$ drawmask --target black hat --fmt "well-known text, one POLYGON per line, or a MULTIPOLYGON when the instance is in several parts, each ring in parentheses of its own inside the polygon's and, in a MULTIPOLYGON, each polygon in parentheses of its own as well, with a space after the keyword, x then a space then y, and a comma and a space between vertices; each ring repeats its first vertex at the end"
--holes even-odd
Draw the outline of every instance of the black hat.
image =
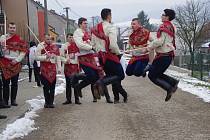
POLYGON ((168 16, 170 21, 173 21, 171 20, 175 19, 175 11, 171 9, 165 9, 164 11, 166 16, 168 16))

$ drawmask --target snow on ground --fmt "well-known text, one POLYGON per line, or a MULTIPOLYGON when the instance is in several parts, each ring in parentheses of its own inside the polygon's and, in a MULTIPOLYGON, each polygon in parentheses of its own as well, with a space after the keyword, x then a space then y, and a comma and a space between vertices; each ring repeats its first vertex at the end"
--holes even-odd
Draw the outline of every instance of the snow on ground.
POLYGON ((178 87, 184 91, 191 93, 197 96, 202 99, 203 99, 204 102, 210 102, 210 89, 207 87, 210 87, 210 83, 199 80, 190 76, 189 77, 187 73, 180 73, 176 71, 171 70, 167 70, 166 74, 170 74, 169 75, 174 77, 180 80, 180 82, 178 86, 178 87))
MULTIPOLYGON (((31 132, 37 129, 36 127, 35 129, 35 123, 33 119, 38 116, 36 113, 38 110, 43 108, 44 104, 44 100, 43 96, 37 96, 37 98, 35 99, 30 100, 26 101, 30 106, 30 111, 26 113, 24 117, 15 121, 14 123, 10 124, 8 124, 5 130, 0 135, 0 140, 8 140, 16 138, 21 138, 27 135, 31 132)), ((209 88, 206 87, 210 85, 210 83, 204 82, 199 80, 195 78, 190 77, 187 73, 180 73, 176 71, 171 70, 167 70, 166 74, 167 74, 176 78, 180 80, 178 87, 184 91, 191 93, 201 98, 206 102, 210 102, 210 92, 209 88)), ((57 75, 58 79, 58 84, 55 90, 55 95, 58 95, 64 93, 65 89, 65 80, 62 75, 57 75)), ((121 64, 122 64, 124 70, 126 69, 128 62, 129 58, 124 55, 121 60, 121 64)))
MULTIPOLYGON (((37 98, 35 99, 25 101, 30 105, 30 106, 29 110, 31 110, 24 114, 26 115, 22 118, 18 119, 14 122, 12 124, 8 124, 6 128, 0 135, 0 140, 8 140, 16 138, 22 138, 27 135, 31 132, 37 129, 36 127, 35 129, 35 123, 34 118, 39 116, 36 113, 38 110, 43 108, 44 104, 44 97, 42 96, 37 96, 37 98)), ((65 89, 65 80, 62 75, 58 75, 58 83, 59 83, 56 87, 55 91, 55 95, 58 95, 64 93, 65 89)))
MULTIPOLYGON (((184 91, 188 92, 199 97, 199 98, 203 99, 204 102, 210 102, 210 89, 207 87, 210 87, 210 83, 202 81, 198 79, 194 78, 190 76, 188 76, 188 73, 182 73, 172 70, 167 69, 166 74, 170 75, 171 76, 180 80, 178 87, 184 91)), ((129 57, 126 57, 124 54, 121 60, 121 63, 123 67, 123 69, 126 69, 128 61, 129 61, 129 57)), ((181 67, 180 69, 182 69, 181 67)))

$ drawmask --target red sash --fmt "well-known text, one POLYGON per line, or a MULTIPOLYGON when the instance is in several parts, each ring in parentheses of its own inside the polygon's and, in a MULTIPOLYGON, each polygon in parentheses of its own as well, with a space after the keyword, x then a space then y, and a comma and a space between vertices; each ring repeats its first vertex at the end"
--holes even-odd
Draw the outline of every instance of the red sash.
MULTIPOLYGON (((67 76, 71 76, 72 75, 80 72, 80 69, 78 64, 65 64, 64 69, 64 74, 67 76)), ((68 51, 68 54, 74 54, 78 52, 79 52, 79 50, 75 43, 71 43, 68 47, 68 49, 67 47, 68 51)), ((67 51, 66 49, 65 54, 67 54, 67 51)))
MULTIPOLYGON (((82 55, 78 57, 79 61, 80 64, 84 65, 93 69, 97 71, 99 75, 100 79, 101 78, 104 76, 104 72, 102 68, 99 63, 99 55, 95 53, 96 54, 90 54, 82 55)), ((91 38, 89 34, 87 33, 89 32, 85 32, 83 37, 83 41, 87 42, 88 44, 91 38)))
POLYGON ((105 41, 105 48, 106 52, 105 55, 101 56, 104 64, 107 59, 113 61, 117 63, 120 63, 120 61, 117 55, 116 55, 112 53, 111 52, 110 47, 109 49, 110 43, 109 37, 105 35, 103 28, 103 26, 102 22, 98 24, 97 25, 97 26, 92 29, 91 32, 97 37, 105 41))
POLYGON ((146 55, 136 56, 132 56, 132 57, 129 62, 129 64, 133 64, 135 62, 139 60, 149 60, 149 55, 148 54, 146 55))
POLYGON ((80 64, 90 67, 96 70, 100 70, 101 69, 98 65, 96 61, 96 60, 98 57, 98 55, 96 54, 85 54, 87 55, 83 55, 78 57, 79 61, 80 64))
POLYGON ((19 51, 23 52, 28 53, 28 50, 26 42, 22 40, 19 36, 15 34, 16 35, 14 35, 8 39, 7 38, 6 44, 7 46, 5 47, 9 50, 15 51, 19 51))
MULTIPOLYGON (((46 62, 42 61, 41 63, 40 61, 40 69, 41 73, 43 76, 44 77, 49 81, 47 82, 53 83, 55 81, 56 77, 56 64, 50 62, 46 62)), ((45 54, 47 50, 47 53, 58 55, 60 55, 59 50, 55 45, 49 45, 45 44, 46 48, 41 51, 41 54, 45 54)))
POLYGON ((11 63, 13 61, 6 58, 0 58, 0 66, 2 70, 4 78, 7 80, 12 78, 14 76, 18 74, 21 70, 21 63, 18 63, 14 65, 11 63))
POLYGON ((133 32, 129 37, 129 45, 130 43, 133 47, 134 45, 137 46, 141 45, 144 46, 144 44, 146 48, 147 41, 148 43, 150 33, 147 29, 141 28, 140 28, 135 31, 133 31, 133 32))
POLYGON ((158 30, 157 34, 157 38, 160 38, 162 32, 165 32, 166 33, 173 38, 173 44, 176 50, 175 37, 175 30, 173 25, 170 21, 167 21, 163 22, 163 23, 158 30))
POLYGON ((64 73, 66 76, 70 76, 80 72, 79 65, 77 64, 65 64, 64 69, 64 73))
MULTIPOLYGON (((3 75, 6 80, 11 78, 16 75, 21 71, 21 63, 18 63, 14 65, 11 62, 13 61, 7 58, 0 58, 0 68, 2 69, 3 73, 3 75)), ((7 38, 6 44, 6 48, 9 50, 14 51, 19 51, 27 53, 28 51, 28 49, 26 43, 22 40, 21 40, 19 36, 15 34, 16 35, 11 36, 8 40, 7 38)))
MULTIPOLYGON (((137 47, 141 45, 143 47, 147 47, 147 43, 149 39, 150 32, 148 30, 141 27, 142 28, 140 28, 135 31, 133 31, 133 32, 129 37, 129 45, 130 43, 133 47, 135 45, 137 47)), ((132 56, 132 57, 129 62, 129 64, 133 64, 135 62, 139 60, 147 60, 149 59, 149 55, 147 54, 148 55, 136 56, 132 56)))

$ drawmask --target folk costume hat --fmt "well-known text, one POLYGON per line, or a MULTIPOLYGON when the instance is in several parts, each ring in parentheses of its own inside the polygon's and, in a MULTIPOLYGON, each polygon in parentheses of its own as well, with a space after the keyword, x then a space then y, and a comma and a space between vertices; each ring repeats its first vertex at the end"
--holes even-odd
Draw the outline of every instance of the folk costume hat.
POLYGON ((175 11, 171 9, 166 9, 164 10, 165 16, 168 16, 170 21, 173 21, 171 20, 175 19, 175 11))

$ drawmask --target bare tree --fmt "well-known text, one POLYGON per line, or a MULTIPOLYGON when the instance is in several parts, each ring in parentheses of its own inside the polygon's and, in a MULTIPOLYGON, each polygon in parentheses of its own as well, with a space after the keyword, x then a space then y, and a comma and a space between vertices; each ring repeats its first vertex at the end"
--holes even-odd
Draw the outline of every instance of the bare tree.
POLYGON ((205 26, 209 21, 209 17, 208 12, 209 14, 207 7, 204 3, 200 1, 191 0, 189 1, 185 1, 187 2, 183 5, 178 6, 175 8, 176 14, 176 18, 175 23, 177 30, 177 35, 179 40, 188 47, 189 51, 191 55, 191 60, 190 62, 192 73, 193 76, 194 64, 194 55, 196 47, 198 44, 202 36, 202 32, 205 26))

